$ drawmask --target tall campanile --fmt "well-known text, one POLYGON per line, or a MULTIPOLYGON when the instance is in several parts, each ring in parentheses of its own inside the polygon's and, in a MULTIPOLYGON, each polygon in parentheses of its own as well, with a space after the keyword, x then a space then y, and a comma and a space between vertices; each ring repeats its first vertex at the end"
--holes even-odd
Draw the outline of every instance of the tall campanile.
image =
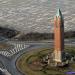
POLYGON ((63 57, 64 47, 64 22, 62 14, 59 8, 56 15, 54 18, 54 61, 57 63, 61 63, 63 61, 63 57))

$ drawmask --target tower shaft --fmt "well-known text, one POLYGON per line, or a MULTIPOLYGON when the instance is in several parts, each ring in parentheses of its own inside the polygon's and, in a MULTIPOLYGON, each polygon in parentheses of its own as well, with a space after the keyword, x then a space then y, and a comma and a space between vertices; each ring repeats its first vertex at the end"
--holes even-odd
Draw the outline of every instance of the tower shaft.
POLYGON ((55 62, 62 62, 62 55, 64 51, 64 24, 62 15, 60 10, 59 8, 58 13, 55 17, 54 20, 54 58, 55 62))

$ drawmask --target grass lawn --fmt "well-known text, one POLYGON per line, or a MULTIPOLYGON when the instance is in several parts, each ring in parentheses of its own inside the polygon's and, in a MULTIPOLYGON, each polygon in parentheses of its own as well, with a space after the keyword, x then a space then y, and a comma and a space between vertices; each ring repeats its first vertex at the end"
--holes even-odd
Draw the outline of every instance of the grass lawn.
MULTIPOLYGON (((48 66, 44 68, 40 66, 39 68, 39 66, 35 67, 32 67, 35 69, 32 69, 29 65, 31 62, 37 59, 42 57, 43 56, 44 56, 50 52, 54 51, 52 50, 54 49, 45 48, 43 49, 39 49, 30 51, 24 54, 19 58, 17 60, 16 65, 17 69, 25 75, 27 74, 28 75, 67 75, 64 73, 68 71, 68 68, 61 68, 55 67, 57 68, 53 67, 48 66), (39 70, 37 69, 40 68, 39 70)), ((68 53, 74 54, 75 52, 75 47, 69 48, 71 47, 65 47, 65 51, 70 52, 68 53)), ((72 67, 75 72, 74 68, 75 70, 75 64, 72 64, 71 67, 71 69, 72 67)))
POLYGON ((0 49, 6 49, 10 47, 10 45, 4 43, 0 43, 0 49))

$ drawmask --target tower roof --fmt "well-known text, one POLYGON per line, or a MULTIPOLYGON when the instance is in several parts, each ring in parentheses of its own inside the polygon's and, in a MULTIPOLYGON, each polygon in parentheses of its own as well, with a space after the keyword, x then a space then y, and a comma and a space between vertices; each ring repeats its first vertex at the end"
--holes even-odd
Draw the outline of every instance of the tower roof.
POLYGON ((58 18, 59 17, 63 26, 64 23, 64 18, 62 14, 60 9, 58 9, 56 15, 54 16, 58 18))
POLYGON ((60 9, 58 9, 56 14, 57 18, 58 16, 62 18, 62 14, 60 9))

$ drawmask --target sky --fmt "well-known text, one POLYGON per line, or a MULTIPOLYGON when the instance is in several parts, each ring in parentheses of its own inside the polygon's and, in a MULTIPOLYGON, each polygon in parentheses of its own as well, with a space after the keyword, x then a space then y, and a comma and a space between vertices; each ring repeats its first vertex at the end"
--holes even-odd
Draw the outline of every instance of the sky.
POLYGON ((58 8, 60 8, 64 17, 65 32, 66 31, 71 30, 75 30, 75 0, 0 0, 0 26, 12 28, 19 30, 26 33, 31 32, 46 32, 50 33, 48 32, 53 32, 53 26, 54 28, 53 21, 53 20, 58 8))

